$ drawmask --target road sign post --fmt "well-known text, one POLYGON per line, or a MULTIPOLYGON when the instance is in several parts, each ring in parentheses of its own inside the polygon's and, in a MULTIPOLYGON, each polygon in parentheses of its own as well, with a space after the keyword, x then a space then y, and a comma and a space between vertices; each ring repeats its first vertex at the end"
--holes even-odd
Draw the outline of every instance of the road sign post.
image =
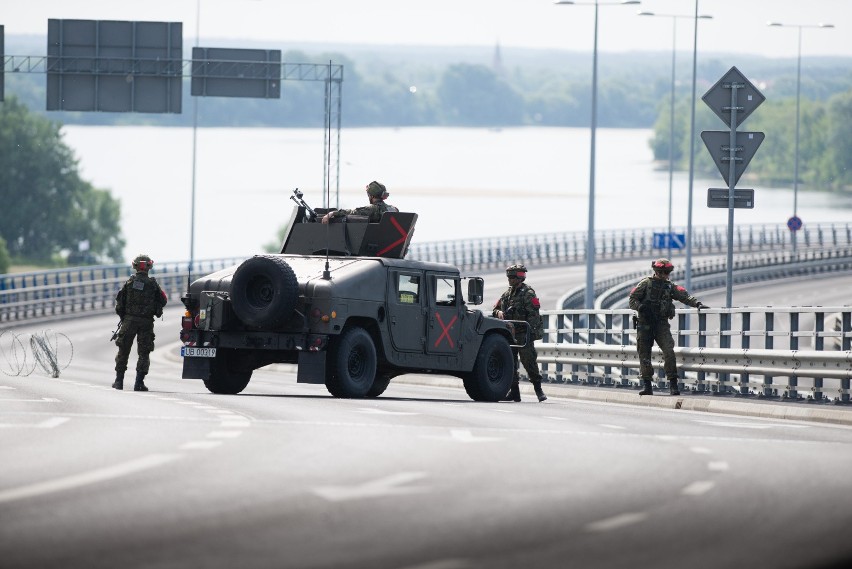
POLYGON ((765 136, 763 132, 737 132, 737 127, 766 99, 757 89, 736 67, 733 67, 701 98, 719 118, 729 126, 729 131, 703 131, 701 136, 728 187, 727 189, 708 188, 708 207, 728 207, 728 219, 727 271, 726 284, 726 307, 730 308, 732 304, 733 238, 734 210, 738 207, 754 208, 754 190, 736 190, 735 186, 765 136))

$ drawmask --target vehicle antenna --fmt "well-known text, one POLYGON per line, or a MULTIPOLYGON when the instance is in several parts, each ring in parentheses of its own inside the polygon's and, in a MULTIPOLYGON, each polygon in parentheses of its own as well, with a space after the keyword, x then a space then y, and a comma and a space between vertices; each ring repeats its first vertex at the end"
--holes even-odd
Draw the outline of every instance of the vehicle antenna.
MULTIPOLYGON (((326 173, 325 177, 326 185, 325 189, 326 195, 326 203, 330 206, 330 176, 331 154, 331 84, 332 62, 333 61, 329 60, 328 69, 328 74, 326 84, 325 103, 326 101, 325 117, 326 121, 325 125, 326 151, 327 162, 326 163, 326 173)), ((327 238, 325 268, 322 277, 325 281, 331 279, 329 265, 330 222, 327 225, 327 238)))

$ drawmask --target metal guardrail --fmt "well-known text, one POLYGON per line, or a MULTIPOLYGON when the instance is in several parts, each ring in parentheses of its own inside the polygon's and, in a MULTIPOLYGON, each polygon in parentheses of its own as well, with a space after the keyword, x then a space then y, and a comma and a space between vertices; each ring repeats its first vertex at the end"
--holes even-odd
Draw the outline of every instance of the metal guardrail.
MULTIPOLYGON (((753 307, 709 309, 678 309, 671 325, 683 383, 692 390, 703 392, 750 394, 765 397, 784 396, 797 399, 802 388, 809 390, 813 399, 823 401, 825 392, 836 393, 840 402, 849 402, 849 381, 852 376, 852 306, 833 307, 753 307), (774 377, 786 377, 786 383, 774 383, 774 377), (763 381, 753 381, 752 376, 761 376, 763 381)), ((633 311, 628 309, 596 310, 542 310, 545 321, 545 338, 536 345, 543 374, 553 381, 624 387, 638 386, 638 355, 636 349, 636 331, 632 324, 633 311)), ((661 355, 656 346, 653 351, 659 381, 663 380, 661 355)))
MULTIPOLYGON (((557 233, 509 236, 436 242, 413 243, 406 258, 453 264, 467 271, 502 268, 513 262, 522 262, 540 265, 585 262, 586 232, 557 233)), ((663 227, 625 230, 601 231, 595 233, 596 256, 597 260, 609 260, 666 255, 667 248, 654 247, 654 234, 668 232, 663 227)), ((792 251, 791 232, 783 225, 755 225, 736 227, 734 234, 734 251, 738 253, 792 251)), ((852 247, 852 224, 810 224, 799 231, 797 250, 852 247)), ((725 254, 727 250, 727 225, 693 227, 693 253, 697 255, 725 254)), ((683 233, 685 228, 675 228, 672 232, 683 233)))
MULTIPOLYGON (((0 275, 0 323, 61 317, 65 315, 98 312, 111 312, 114 308, 114 299, 120 287, 133 272, 129 265, 108 265, 103 266, 69 269, 63 269, 7 275, 0 275)), ((170 302, 175 302, 185 290, 189 276, 187 262, 157 264, 151 273, 169 297, 170 302)), ((238 264, 243 258, 196 261, 193 265, 193 275, 199 276, 238 264)))

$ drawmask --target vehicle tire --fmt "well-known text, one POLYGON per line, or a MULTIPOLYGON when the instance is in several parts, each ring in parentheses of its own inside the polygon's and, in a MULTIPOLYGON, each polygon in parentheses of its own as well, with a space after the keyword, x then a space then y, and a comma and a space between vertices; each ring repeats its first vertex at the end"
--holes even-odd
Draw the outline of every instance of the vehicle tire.
POLYGON ((366 395, 366 397, 371 398, 380 397, 378 396, 382 395, 389 385, 389 384, 393 376, 387 375, 382 375, 376 377, 371 388, 369 390, 366 395))
POLYGON ((235 315, 246 325, 261 328, 276 328, 290 317, 298 299, 298 282, 294 272, 284 259, 275 256, 259 255, 246 260, 238 267, 233 276, 230 288, 230 297, 235 315))
POLYGON ((362 398, 368 395, 376 379, 377 363, 377 356, 376 349, 371 336, 366 330, 360 327, 354 327, 345 331, 339 339, 331 354, 326 380, 326 387, 333 396, 341 398, 362 398))
POLYGON ((463 381, 466 392, 474 401, 498 402, 508 393, 514 373, 514 360, 509 342, 502 336, 498 334, 493 334, 486 337, 481 346, 477 355, 473 370, 463 381))
POLYGON ((246 365, 236 350, 218 348, 216 357, 211 363, 210 373, 204 384, 210 392, 217 394, 236 394, 244 390, 250 380, 253 370, 246 365))

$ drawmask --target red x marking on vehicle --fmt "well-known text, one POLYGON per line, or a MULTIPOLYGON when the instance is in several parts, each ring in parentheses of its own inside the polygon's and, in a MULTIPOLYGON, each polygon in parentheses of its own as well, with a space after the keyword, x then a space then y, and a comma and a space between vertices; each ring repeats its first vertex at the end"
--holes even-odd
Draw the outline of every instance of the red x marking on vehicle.
POLYGON ((390 220, 395 227, 397 229, 401 236, 398 240, 381 250, 375 256, 381 256, 385 253, 393 249, 399 245, 405 242, 406 238, 408 237, 408 233, 404 230, 395 217, 391 217, 390 220))
POLYGON ((440 313, 436 312, 435 317, 442 329, 442 333, 434 343, 434 347, 437 347, 441 342, 444 337, 446 337, 450 348, 454 348, 454 343, 449 333, 451 328, 456 321, 458 317, 457 315, 454 315, 451 321, 445 326, 441 317, 440 313))

